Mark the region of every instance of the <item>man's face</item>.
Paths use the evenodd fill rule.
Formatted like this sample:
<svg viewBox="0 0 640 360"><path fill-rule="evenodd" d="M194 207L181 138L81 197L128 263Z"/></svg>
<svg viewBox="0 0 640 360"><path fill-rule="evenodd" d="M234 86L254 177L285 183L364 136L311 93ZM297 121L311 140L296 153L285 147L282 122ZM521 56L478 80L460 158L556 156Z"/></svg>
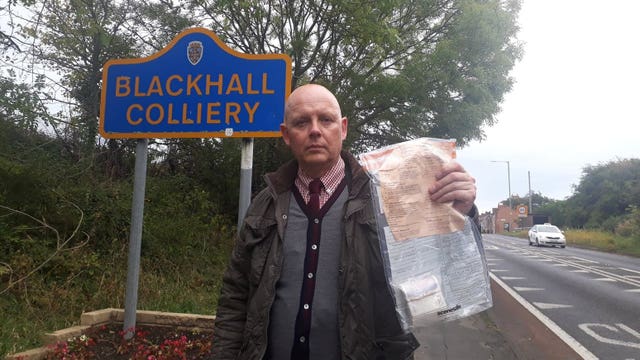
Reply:
<svg viewBox="0 0 640 360"><path fill-rule="evenodd" d="M342 117L338 102L328 90L318 85L307 85L294 90L288 99L285 111L285 122L280 126L284 141L288 145L303 171L311 177L319 177L327 171L338 161L342 147L342 141L346 138L347 130L347 117Z"/></svg>

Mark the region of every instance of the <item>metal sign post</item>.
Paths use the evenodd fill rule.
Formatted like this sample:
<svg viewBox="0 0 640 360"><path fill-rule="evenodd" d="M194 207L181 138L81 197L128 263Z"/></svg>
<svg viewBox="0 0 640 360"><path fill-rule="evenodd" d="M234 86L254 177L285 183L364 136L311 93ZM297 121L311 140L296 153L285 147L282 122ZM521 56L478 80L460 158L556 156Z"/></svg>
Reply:
<svg viewBox="0 0 640 360"><path fill-rule="evenodd" d="M241 167L240 178L240 183L239 206L237 226L238 231L240 231L245 215L250 203L251 197L252 168L253 160L253 145L254 143L252 138L248 139L242 139Z"/></svg>
<svg viewBox="0 0 640 360"><path fill-rule="evenodd" d="M129 241L129 247L127 277L125 300L124 323L123 329L125 332L124 338L128 340L135 334L136 312L137 305L140 264L141 241L142 237L145 188L146 182L147 160L147 151L148 139L138 139L136 146L136 157L134 175L134 183L132 203L131 222L131 229Z"/></svg>

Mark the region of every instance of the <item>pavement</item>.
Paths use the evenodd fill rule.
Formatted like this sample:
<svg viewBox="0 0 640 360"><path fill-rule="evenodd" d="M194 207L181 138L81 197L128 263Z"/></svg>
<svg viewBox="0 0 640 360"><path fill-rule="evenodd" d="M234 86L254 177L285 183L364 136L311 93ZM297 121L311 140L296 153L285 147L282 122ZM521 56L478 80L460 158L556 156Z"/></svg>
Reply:
<svg viewBox="0 0 640 360"><path fill-rule="evenodd" d="M492 278L491 285L493 301L493 306L487 310L460 320L436 324L429 327L414 329L414 333L421 345L414 354L416 360L431 359L472 359L476 360L487 359L507 360L514 359L520 360L527 359L583 359L580 355L542 322L532 314L497 283Z"/></svg>

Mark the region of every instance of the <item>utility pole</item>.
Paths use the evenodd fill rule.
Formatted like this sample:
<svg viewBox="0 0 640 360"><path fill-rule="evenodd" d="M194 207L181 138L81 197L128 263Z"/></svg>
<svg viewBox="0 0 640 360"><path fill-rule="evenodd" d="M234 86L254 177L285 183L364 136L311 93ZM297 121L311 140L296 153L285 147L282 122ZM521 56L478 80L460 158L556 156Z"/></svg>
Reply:
<svg viewBox="0 0 640 360"><path fill-rule="evenodd" d="M512 198L511 194L510 177L510 162L508 161L501 160L497 161L495 160L490 161L493 162L500 162L505 163L507 164L508 176L508 194L509 208L512 209Z"/></svg>
<svg viewBox="0 0 640 360"><path fill-rule="evenodd" d="M528 171L528 176L529 194L529 213L530 215L533 211L532 210L532 195L531 186L530 171Z"/></svg>

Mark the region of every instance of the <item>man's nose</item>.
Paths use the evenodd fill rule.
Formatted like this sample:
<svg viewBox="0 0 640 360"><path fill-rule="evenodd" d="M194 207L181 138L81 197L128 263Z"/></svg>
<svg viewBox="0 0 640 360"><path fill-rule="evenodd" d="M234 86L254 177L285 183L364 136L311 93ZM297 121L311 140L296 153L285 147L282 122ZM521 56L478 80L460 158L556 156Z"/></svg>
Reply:
<svg viewBox="0 0 640 360"><path fill-rule="evenodd" d="M320 127L320 123L319 119L315 118L317 119L312 119L311 124L310 133L316 135L321 133Z"/></svg>

